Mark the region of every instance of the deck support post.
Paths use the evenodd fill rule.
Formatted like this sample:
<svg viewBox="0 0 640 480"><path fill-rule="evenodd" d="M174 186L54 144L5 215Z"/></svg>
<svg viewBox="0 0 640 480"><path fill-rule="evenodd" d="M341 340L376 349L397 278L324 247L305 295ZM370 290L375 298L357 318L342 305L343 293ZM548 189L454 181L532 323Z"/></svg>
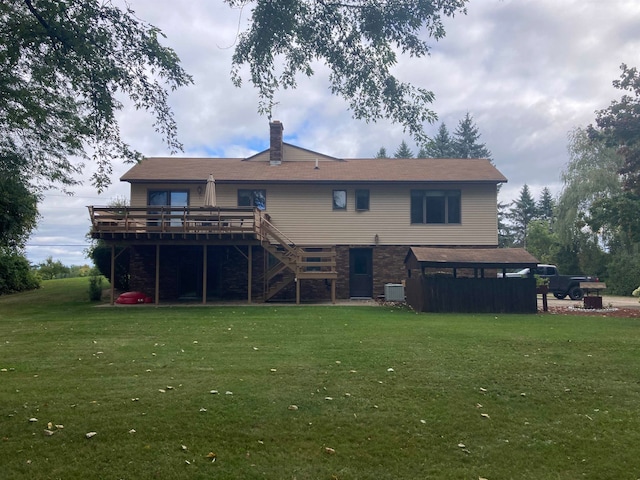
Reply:
<svg viewBox="0 0 640 480"><path fill-rule="evenodd" d="M296 285L296 304L299 305L300 303L300 277L299 279L296 275L295 281Z"/></svg>
<svg viewBox="0 0 640 480"><path fill-rule="evenodd" d="M334 277L331 281L331 298L332 304L335 304L336 302L336 280Z"/></svg>
<svg viewBox="0 0 640 480"><path fill-rule="evenodd" d="M160 244L156 244L156 262L155 268L156 266L155 287L155 304L158 305L159 303L159 286L160 280L159 282L160 274Z"/></svg>
<svg viewBox="0 0 640 480"><path fill-rule="evenodd" d="M252 249L252 245L248 245L248 258L247 256L248 264L248 304L252 304Z"/></svg>
<svg viewBox="0 0 640 480"><path fill-rule="evenodd" d="M111 244L111 270L110 281L111 285L110 294L110 304L114 306L115 300L115 263L115 244Z"/></svg>
<svg viewBox="0 0 640 480"><path fill-rule="evenodd" d="M207 262L208 264L207 251L208 249L206 243L203 247L203 270L202 285L203 283L202 292L202 303L205 304L207 303Z"/></svg>

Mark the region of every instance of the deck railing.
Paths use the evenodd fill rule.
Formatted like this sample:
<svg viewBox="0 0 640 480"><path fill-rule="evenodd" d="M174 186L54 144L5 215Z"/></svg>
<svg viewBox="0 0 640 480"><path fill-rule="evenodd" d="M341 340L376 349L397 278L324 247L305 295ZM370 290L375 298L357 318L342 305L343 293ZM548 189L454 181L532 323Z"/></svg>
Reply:
<svg viewBox="0 0 640 480"><path fill-rule="evenodd" d="M211 234L219 235L228 234L245 234L256 235L259 231L262 214L259 210L251 207L226 208L220 207L185 207L163 206L131 207L97 207L89 206L89 210L92 224L92 235L98 238L108 235L126 235L130 234L141 235L147 234L170 235L181 234L188 235Z"/></svg>

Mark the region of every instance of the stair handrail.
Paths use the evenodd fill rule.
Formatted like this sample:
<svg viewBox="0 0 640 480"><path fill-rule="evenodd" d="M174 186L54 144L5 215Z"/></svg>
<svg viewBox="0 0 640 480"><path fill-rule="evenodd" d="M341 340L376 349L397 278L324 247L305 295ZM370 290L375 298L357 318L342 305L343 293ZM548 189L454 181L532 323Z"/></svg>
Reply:
<svg viewBox="0 0 640 480"><path fill-rule="evenodd" d="M260 235L263 240L269 242L269 235L275 239L278 244L286 248L291 254L298 255L299 253L297 247L293 241L291 240L264 216L262 216L261 221L261 230L263 230Z"/></svg>

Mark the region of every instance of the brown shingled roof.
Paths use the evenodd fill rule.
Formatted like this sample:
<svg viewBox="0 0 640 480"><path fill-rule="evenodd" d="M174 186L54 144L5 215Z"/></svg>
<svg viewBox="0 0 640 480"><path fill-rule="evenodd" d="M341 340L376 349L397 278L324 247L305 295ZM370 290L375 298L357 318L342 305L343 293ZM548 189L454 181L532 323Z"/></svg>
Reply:
<svg viewBox="0 0 640 480"><path fill-rule="evenodd" d="M426 247L411 247L407 257L413 254L418 262L426 266L455 267L513 268L518 268L535 267L539 262L535 257L525 250L521 248L451 248Z"/></svg>
<svg viewBox="0 0 640 480"><path fill-rule="evenodd" d="M216 182L255 182L268 183L313 182L317 183L342 182L477 182L499 183L508 181L487 159L353 159L321 161L317 170L313 161L283 161L279 166L270 166L268 162L260 161L247 161L243 159L201 158L146 158L133 167L121 177L121 181L136 182L205 182L209 174L213 174Z"/></svg>

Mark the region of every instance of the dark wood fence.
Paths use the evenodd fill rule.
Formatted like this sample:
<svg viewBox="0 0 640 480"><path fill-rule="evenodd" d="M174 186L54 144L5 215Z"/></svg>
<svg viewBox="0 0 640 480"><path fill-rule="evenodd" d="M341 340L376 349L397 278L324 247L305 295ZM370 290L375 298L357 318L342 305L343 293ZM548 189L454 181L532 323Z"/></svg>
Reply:
<svg viewBox="0 0 640 480"><path fill-rule="evenodd" d="M407 302L418 312L451 312L474 313L537 313L536 278L478 278L428 277L421 276L416 278L410 278L406 280L406 294Z"/></svg>

